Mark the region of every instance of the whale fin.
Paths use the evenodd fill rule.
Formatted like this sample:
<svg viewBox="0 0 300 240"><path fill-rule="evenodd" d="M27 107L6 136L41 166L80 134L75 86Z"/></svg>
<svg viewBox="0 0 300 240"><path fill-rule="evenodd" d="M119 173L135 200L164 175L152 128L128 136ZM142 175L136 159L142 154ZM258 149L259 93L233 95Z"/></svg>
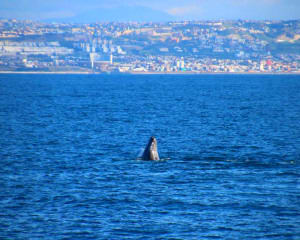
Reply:
<svg viewBox="0 0 300 240"><path fill-rule="evenodd" d="M157 142L156 138L152 136L149 140L149 141L146 147L142 156L142 159L145 160L159 160L159 155L157 149Z"/></svg>

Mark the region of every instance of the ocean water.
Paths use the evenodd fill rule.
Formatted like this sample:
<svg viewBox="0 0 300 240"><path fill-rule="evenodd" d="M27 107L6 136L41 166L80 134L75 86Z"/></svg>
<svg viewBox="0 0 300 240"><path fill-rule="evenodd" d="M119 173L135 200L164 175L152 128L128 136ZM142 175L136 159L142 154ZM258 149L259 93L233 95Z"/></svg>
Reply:
<svg viewBox="0 0 300 240"><path fill-rule="evenodd" d="M0 82L0 239L256 239L300 239L300 75L145 75L2 75ZM137 156L152 135L158 139L158 150L162 161L156 162L137 160Z"/></svg>

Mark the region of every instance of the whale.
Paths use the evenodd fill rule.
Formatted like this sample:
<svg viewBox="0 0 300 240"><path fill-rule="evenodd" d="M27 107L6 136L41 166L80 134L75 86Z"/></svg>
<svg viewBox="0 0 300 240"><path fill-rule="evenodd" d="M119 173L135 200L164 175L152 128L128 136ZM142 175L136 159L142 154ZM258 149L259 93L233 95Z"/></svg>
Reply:
<svg viewBox="0 0 300 240"><path fill-rule="evenodd" d="M159 155L157 149L157 142L156 138L152 136L149 140L143 153L142 158L144 160L153 160L155 161L160 160L159 157Z"/></svg>

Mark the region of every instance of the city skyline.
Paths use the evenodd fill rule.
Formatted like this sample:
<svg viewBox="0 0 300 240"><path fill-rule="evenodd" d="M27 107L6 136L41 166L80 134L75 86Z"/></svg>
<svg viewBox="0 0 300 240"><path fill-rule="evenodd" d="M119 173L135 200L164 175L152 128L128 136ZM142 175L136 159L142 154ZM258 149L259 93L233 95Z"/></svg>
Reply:
<svg viewBox="0 0 300 240"><path fill-rule="evenodd" d="M85 24L47 23L27 21L14 20L0 20L0 71L18 72L22 71L47 72L86 72L109 73L227 73L299 73L300 67L299 63L300 35L300 20L288 21L187 21L163 23L99 23Z"/></svg>
<svg viewBox="0 0 300 240"><path fill-rule="evenodd" d="M150 1L142 0L138 1L134 0L130 0L125 2L118 0L107 1L105 0L73 0L70 5L70 1L64 0L43 1L39 0L4 0L0 2L0 17L5 18L26 19L44 21L73 22L83 23L100 21L138 21L142 22L147 21L166 21L199 20L215 20L219 19L230 20L238 19L259 20L287 20L300 18L300 2L296 0L244 0L240 1L234 0L217 0L213 1L203 0L190 0L184 1L172 0L162 1L154 0ZM32 6L35 6L33 11Z"/></svg>

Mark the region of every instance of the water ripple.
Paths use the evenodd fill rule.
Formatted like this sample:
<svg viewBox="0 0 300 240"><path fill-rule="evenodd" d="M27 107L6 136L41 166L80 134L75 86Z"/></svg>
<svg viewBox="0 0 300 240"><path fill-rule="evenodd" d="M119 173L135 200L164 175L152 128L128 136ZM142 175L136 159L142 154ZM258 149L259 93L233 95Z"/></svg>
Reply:
<svg viewBox="0 0 300 240"><path fill-rule="evenodd" d="M281 239L296 239L300 235L299 226L300 129L298 121L300 117L299 76L242 76L238 75L168 76L147 76L13 75L0 75L0 207L0 239L7 239ZM156 162L136 160L139 150L143 148L151 134L158 138L159 153L163 161Z"/></svg>

